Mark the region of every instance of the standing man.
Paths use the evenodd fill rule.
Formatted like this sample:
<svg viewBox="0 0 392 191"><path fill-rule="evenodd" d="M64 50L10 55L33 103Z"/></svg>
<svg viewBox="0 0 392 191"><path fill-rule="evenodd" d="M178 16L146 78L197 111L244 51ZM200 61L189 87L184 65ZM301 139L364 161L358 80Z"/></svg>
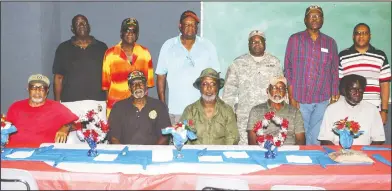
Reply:
<svg viewBox="0 0 392 191"><path fill-rule="evenodd" d="M72 18L71 30L74 35L71 39L64 42L59 45L56 51L52 70L54 77L54 97L56 101L60 101L69 109L78 116L83 115L89 110L94 109L102 119L106 119L105 110L106 106L105 99L106 99L105 92L101 90L101 83L102 63L104 54L107 48L106 44L96 39L90 35L90 26L87 18L83 15L78 14ZM76 137L76 132L71 132L68 140L75 142L80 142Z"/></svg>
<svg viewBox="0 0 392 191"><path fill-rule="evenodd" d="M319 145L317 138L320 130L320 126L325 110L329 103L335 103L339 97L338 88L339 81L338 70L339 60L336 43L334 39L320 32L324 18L322 7L316 6L311 6L306 9L304 21L306 26L306 30L291 35L288 41L285 56L285 65L284 72L288 82L289 97L289 101L292 106L299 108L302 114L304 122L306 141L306 145Z"/></svg>
<svg viewBox="0 0 392 191"><path fill-rule="evenodd" d="M223 100L234 109L237 117L237 124L240 134L240 145L245 145L248 143L247 132L246 132L249 114L252 107L267 101L268 97L266 91L269 85L269 79L274 76L282 76L283 74L280 62L276 57L265 51L266 47L266 43L265 34L258 30L254 30L249 34L248 41L249 52L235 59L228 69L226 76L226 85L223 92Z"/></svg>
<svg viewBox="0 0 392 191"><path fill-rule="evenodd" d="M162 135L161 129L171 126L169 116L166 105L157 99L147 96L147 80L142 72L136 70L129 74L128 82L130 91L132 92L132 96L126 99L118 101L114 106L110 116L109 117L109 121L110 131L109 136L112 144L126 144L149 145L153 145L157 144L166 145L168 144L168 135Z"/></svg>
<svg viewBox="0 0 392 191"><path fill-rule="evenodd" d="M215 47L213 45L209 40L197 36L199 19L195 13L188 10L183 13L180 18L179 27L181 34L166 41L161 48L158 60L156 72L157 76L157 87L159 99L166 104L165 90L166 92L166 80L169 88L168 102L168 106L172 124L176 123L179 119L186 106L192 103L199 98L200 94L199 91L192 86L194 81L205 68L212 68L219 72L219 64Z"/></svg>
<svg viewBox="0 0 392 191"><path fill-rule="evenodd" d="M128 82L127 78L129 73L135 70L141 71L147 77L147 87L149 88L154 87L153 65L150 53L148 49L136 43L139 36L139 26L138 21L134 18L127 18L122 21L120 33L121 41L116 45L110 48L106 51L103 63L102 78L102 89L107 91L107 116L109 116L111 109L116 102L127 98L131 96L131 93L128 86Z"/></svg>
<svg viewBox="0 0 392 191"><path fill-rule="evenodd" d="M390 93L391 70L385 53L381 50L377 49L370 44L371 35L370 28L366 23L359 23L354 27L352 39L354 43L351 47L344 50L339 53L340 60L339 69L339 79L347 75L354 74L360 75L366 78L367 84L363 96L363 100L370 102L378 108L384 125L386 124L388 117L388 104Z"/></svg>

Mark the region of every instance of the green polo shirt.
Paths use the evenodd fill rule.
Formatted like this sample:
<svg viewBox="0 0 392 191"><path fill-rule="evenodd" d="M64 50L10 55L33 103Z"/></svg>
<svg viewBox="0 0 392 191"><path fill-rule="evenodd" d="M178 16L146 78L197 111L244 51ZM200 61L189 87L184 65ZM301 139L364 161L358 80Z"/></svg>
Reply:
<svg viewBox="0 0 392 191"><path fill-rule="evenodd" d="M295 145L295 134L301 133L305 132L303 120L300 110L293 107L287 103L283 102L283 107L278 111L271 107L269 103L265 101L265 103L260 104L253 107L250 112L249 117L247 128L248 131L253 129L254 126L257 121L261 121L266 112L272 111L275 112L275 115L288 120L289 121L289 125L286 139L284 143L286 145ZM280 130L280 126L275 125L272 121L264 132L266 134L270 134L274 136L277 136Z"/></svg>
<svg viewBox="0 0 392 191"><path fill-rule="evenodd" d="M187 144L208 145L234 145L238 144L239 140L239 132L237 127L235 114L230 106L226 104L218 97L216 102L214 114L209 120L204 113L204 109L200 99L192 104L187 106L184 111L180 119L180 121L193 119L194 124L193 128L195 128L197 136L197 139L193 141L188 141Z"/></svg>

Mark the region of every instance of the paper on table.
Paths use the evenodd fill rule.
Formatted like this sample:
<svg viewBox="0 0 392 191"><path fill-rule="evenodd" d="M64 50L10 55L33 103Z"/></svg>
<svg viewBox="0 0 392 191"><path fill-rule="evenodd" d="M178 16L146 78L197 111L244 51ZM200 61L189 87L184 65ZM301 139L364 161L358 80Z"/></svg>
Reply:
<svg viewBox="0 0 392 191"><path fill-rule="evenodd" d="M286 158L288 162L295 163L312 163L312 161L310 157L308 156L303 156L291 155L287 155Z"/></svg>
<svg viewBox="0 0 392 191"><path fill-rule="evenodd" d="M155 149L153 150L152 151L152 162L168 162L173 160L173 150L171 149Z"/></svg>
<svg viewBox="0 0 392 191"><path fill-rule="evenodd" d="M92 160L96 161L113 161L117 158L118 154L100 154Z"/></svg>
<svg viewBox="0 0 392 191"><path fill-rule="evenodd" d="M200 162L223 162L223 160L221 156L199 156L198 158Z"/></svg>
<svg viewBox="0 0 392 191"><path fill-rule="evenodd" d="M249 158L248 154L246 152L242 151L243 152L223 152L223 154L224 154L226 158Z"/></svg>
<svg viewBox="0 0 392 191"><path fill-rule="evenodd" d="M6 157L11 158L27 158L31 156L32 156L33 152L34 154L34 149L33 151L17 151L13 153L6 156Z"/></svg>

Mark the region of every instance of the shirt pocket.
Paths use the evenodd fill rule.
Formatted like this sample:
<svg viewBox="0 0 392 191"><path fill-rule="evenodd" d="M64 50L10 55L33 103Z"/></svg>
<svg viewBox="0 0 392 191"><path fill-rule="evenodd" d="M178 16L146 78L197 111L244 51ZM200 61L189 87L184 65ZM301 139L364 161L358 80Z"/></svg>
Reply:
<svg viewBox="0 0 392 191"><path fill-rule="evenodd" d="M225 127L226 129L225 125L219 122L214 122L216 123L211 126L212 130L210 132L212 133L212 137L215 139L221 139L225 138Z"/></svg>

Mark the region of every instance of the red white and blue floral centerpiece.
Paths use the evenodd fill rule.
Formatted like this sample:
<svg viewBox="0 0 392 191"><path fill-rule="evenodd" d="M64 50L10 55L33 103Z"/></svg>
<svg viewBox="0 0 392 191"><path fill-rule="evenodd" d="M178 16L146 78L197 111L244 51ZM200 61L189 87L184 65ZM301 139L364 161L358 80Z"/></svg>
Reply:
<svg viewBox="0 0 392 191"><path fill-rule="evenodd" d="M9 134L13 133L17 131L16 127L10 123L10 122L6 120L6 115L2 114L1 117L1 152L3 152L3 149L8 142L9 136Z"/></svg>
<svg viewBox="0 0 392 191"><path fill-rule="evenodd" d="M277 151L278 147L282 146L287 137L288 126L289 124L288 120L275 115L275 113L271 111L266 113L261 121L257 121L254 126L253 130L256 134L257 138L257 143L262 147L268 150L265 154L265 158L273 158L277 155ZM270 134L265 134L264 132L268 127L272 120L272 122L273 122L281 128L277 136L274 136Z"/></svg>
<svg viewBox="0 0 392 191"><path fill-rule="evenodd" d="M351 120L350 122L348 119L348 117L345 118L334 123L335 128L333 128L333 131L337 134L339 135L339 140L340 144L344 150L349 150L351 147L353 143L353 139L359 137L365 131L360 131L360 127L359 123Z"/></svg>
<svg viewBox="0 0 392 191"><path fill-rule="evenodd" d="M193 140L197 139L195 132L196 131L191 128L193 125L193 121L191 120L184 120L183 122L179 122L177 123L172 127L168 127L164 129L161 130L163 134L168 135L166 134L171 134L173 137L173 142L178 152L177 157L175 158L180 159L184 157L181 152L182 148L184 145L188 140L188 139Z"/></svg>
<svg viewBox="0 0 392 191"><path fill-rule="evenodd" d="M96 149L98 143L103 143L109 130L109 126L105 120L103 120L99 117L97 112L93 110L89 110L85 115L81 116L77 122L76 123L75 130L76 128L77 135L81 141L86 141L91 149L88 152L88 156L96 156L99 154L98 153Z"/></svg>

